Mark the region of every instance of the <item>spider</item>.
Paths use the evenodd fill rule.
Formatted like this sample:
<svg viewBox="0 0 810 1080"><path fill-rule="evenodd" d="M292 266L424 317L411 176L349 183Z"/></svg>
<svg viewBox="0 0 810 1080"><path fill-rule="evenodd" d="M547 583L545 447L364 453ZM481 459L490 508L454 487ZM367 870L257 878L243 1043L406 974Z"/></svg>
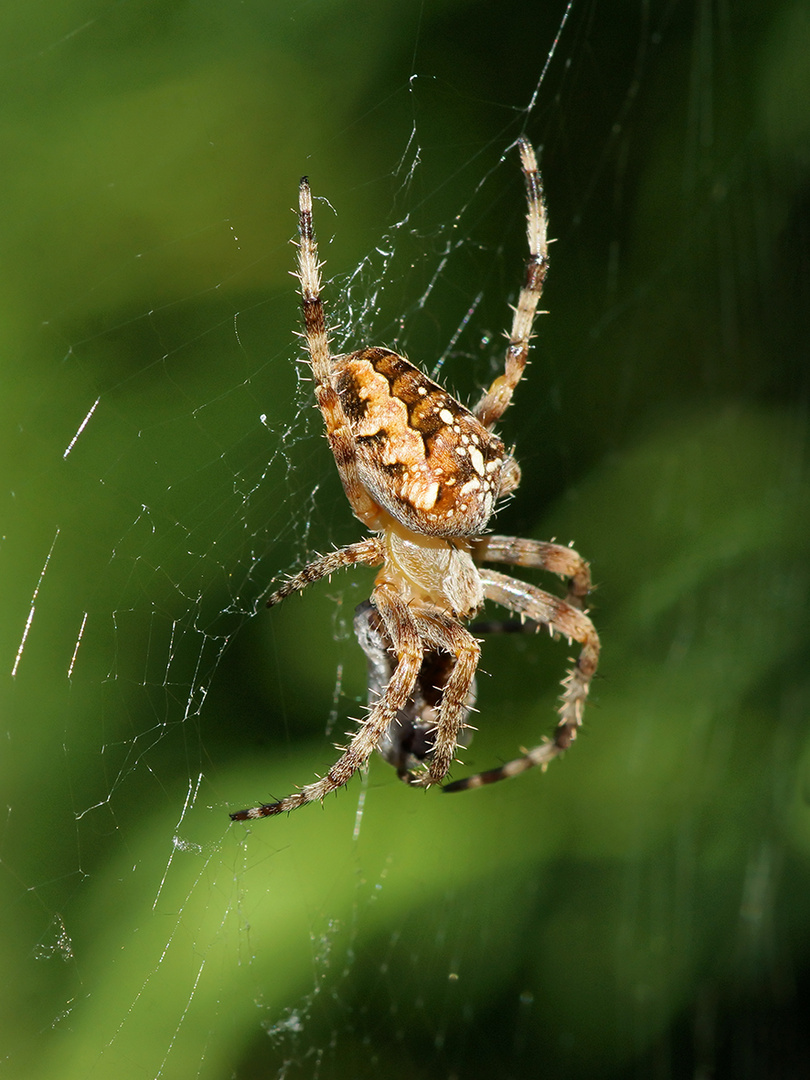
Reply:
<svg viewBox="0 0 810 1080"><path fill-rule="evenodd" d="M533 147L523 137L517 141L526 186L529 257L508 340L504 369L470 411L403 357L381 346L368 346L346 355L332 355L321 293L321 269L312 220L312 197L306 176L300 181L298 266L305 339L317 403L325 421L326 435L353 513L374 535L315 559L270 596L268 607L347 566L380 566L370 599L357 607L355 631L368 660L369 710L327 774L282 799L231 814L233 820L248 820L287 812L324 797L347 783L377 749L407 783L425 788L445 780L459 746L468 743L467 717L474 704L480 644L465 626L489 599L536 627L578 642L582 650L563 681L559 721L553 736L504 765L445 786L444 791L458 791L498 781L537 766L543 769L575 740L599 656L599 638L582 605L591 588L589 564L570 547L485 532L499 500L517 490L521 469L493 428L505 411L526 366L534 322L548 266L546 211ZM569 580L565 600L485 566L486 562L542 568Z"/></svg>

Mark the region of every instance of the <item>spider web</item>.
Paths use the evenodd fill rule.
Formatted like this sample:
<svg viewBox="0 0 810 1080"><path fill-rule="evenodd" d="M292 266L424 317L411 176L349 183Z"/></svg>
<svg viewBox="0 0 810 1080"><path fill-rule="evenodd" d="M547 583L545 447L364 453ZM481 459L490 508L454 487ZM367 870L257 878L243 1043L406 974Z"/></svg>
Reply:
<svg viewBox="0 0 810 1080"><path fill-rule="evenodd" d="M493 12L491 4L191 5L75 0L56 12L35 2L2 14L4 265L2 716L5 820L1 848L4 1066L10 1077L644 1076L799 1075L806 1061L808 813L807 714L807 360L808 22L800 3L611 4L580 0ZM525 257L524 196L514 140L524 132L538 148L556 240L532 364L500 429L523 465L523 486L498 519L497 531L577 543L600 583L593 615L605 642L604 673L580 744L548 773L449 798L409 791L380 760L325 805L247 829L229 825L228 811L285 794L327 769L351 719L362 715L365 672L351 623L373 575L357 570L264 613L273 579L327 549L359 538L326 447L298 342L291 239L298 174L310 174L335 349L379 343L402 351L466 401L497 372ZM494 634L485 641L474 742L455 776L497 765L550 728L567 646L523 634Z"/></svg>

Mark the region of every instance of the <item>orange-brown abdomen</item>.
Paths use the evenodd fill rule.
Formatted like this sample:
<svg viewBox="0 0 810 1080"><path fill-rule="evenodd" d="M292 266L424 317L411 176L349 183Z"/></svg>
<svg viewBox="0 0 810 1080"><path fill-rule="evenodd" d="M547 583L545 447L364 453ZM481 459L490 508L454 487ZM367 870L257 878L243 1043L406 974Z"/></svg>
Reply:
<svg viewBox="0 0 810 1080"><path fill-rule="evenodd" d="M370 347L337 359L331 377L354 435L360 479L373 498L400 523L421 533L439 537L474 537L484 530L499 496L505 453L502 441L479 422L474 415L404 358L382 347Z"/></svg>

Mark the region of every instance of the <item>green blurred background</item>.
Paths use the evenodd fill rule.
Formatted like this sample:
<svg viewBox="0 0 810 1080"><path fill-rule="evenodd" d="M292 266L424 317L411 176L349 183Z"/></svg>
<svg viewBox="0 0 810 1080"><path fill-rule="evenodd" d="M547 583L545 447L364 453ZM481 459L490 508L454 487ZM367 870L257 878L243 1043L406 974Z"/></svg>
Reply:
<svg viewBox="0 0 810 1080"><path fill-rule="evenodd" d="M472 2L33 2L0 11L0 351L2 378L0 674L4 824L0 849L0 1060L8 1077L762 1077L808 1074L810 821L807 444L810 179L810 13L805 2L750 0L735 4L575 0L543 82L539 83L566 5ZM329 803L248 830L228 824L227 811L285 793L323 771L363 697L364 665L350 630L353 609L371 587L368 571L337 578L269 614L261 606L271 581L312 554L358 538L301 375L291 247L298 176L310 173L333 317L340 342L400 347L466 398L493 376L524 256L522 184L511 143L523 131L539 147L556 243L531 370L501 428L525 469L522 490L498 518L498 531L574 542L592 562L604 661L582 739L550 772L452 798L408 790L380 760ZM566 645L514 636L486 641L469 771L494 766L550 728Z"/></svg>

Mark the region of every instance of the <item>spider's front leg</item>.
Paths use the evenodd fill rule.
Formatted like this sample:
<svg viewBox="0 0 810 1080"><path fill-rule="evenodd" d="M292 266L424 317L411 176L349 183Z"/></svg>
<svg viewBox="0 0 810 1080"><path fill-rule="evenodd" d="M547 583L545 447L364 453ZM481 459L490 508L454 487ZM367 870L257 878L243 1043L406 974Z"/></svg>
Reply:
<svg viewBox="0 0 810 1080"><path fill-rule="evenodd" d="M436 611L415 611L414 616L420 637L432 649L449 654L454 660L452 671L443 688L436 727L434 745L427 770L407 778L411 784L427 787L442 782L452 765L469 710L474 699L474 680L480 656L480 645L461 624L444 612Z"/></svg>
<svg viewBox="0 0 810 1080"><path fill-rule="evenodd" d="M363 767L399 710L404 708L413 690L422 662L422 646L416 624L407 605L389 585L378 585L372 595L372 602L381 616L397 657L397 663L390 680L366 719L354 735L341 757L329 770L325 776L281 800L231 814L232 820L249 820L288 812L313 801L323 801L327 794L345 785L356 771Z"/></svg>
<svg viewBox="0 0 810 1080"><path fill-rule="evenodd" d="M537 766L545 768L548 763L569 747L577 735L592 680L597 670L600 647L598 635L590 619L576 606L526 583L495 571L481 570L481 578L486 598L538 623L547 625L551 631L581 643L581 651L564 681L559 723L552 738L527 752L522 756L495 769L446 785L444 790L448 792L464 790L505 779Z"/></svg>
<svg viewBox="0 0 810 1080"><path fill-rule="evenodd" d="M419 675L405 708L399 710L377 747L378 753L395 768L400 779L410 783L427 763L434 751L443 695L457 665L457 658L445 649L432 648L425 642ZM369 600L357 606L354 622L355 632L368 662L368 694L370 707L376 702L393 674L396 660L379 615ZM465 717L474 706L476 698L476 687L473 679L462 703ZM468 746L472 730L468 725L462 725L457 738L458 745Z"/></svg>

